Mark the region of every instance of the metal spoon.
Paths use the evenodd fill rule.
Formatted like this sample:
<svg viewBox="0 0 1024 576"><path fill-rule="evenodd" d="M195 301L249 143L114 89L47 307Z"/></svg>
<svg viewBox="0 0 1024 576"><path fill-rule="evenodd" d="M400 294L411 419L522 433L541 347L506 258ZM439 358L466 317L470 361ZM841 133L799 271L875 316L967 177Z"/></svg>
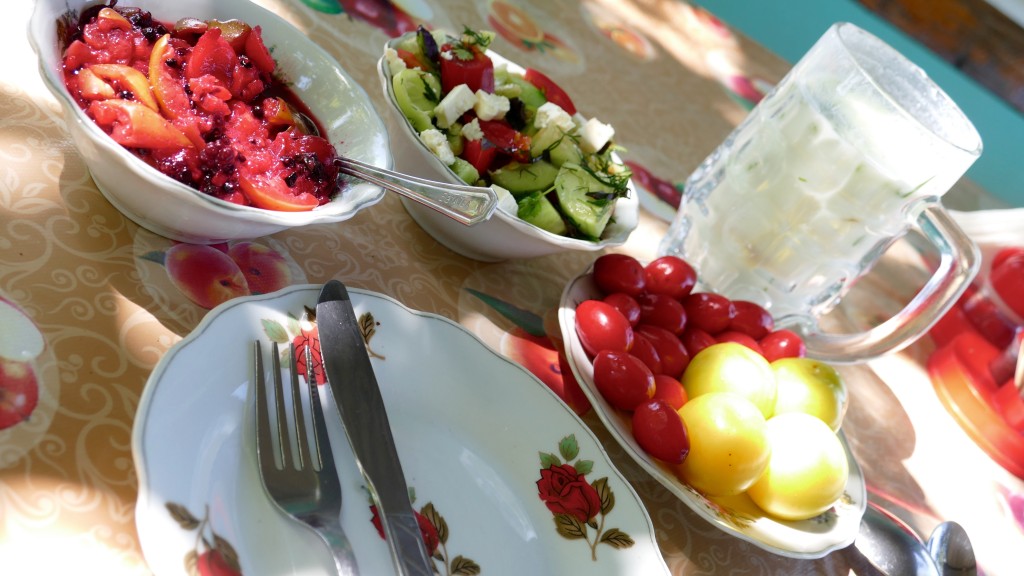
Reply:
<svg viewBox="0 0 1024 576"><path fill-rule="evenodd" d="M971 542L965 530L957 522L947 521L938 525L933 531L927 542L927 549L939 570L942 576L977 576L977 567L974 552Z"/></svg>
<svg viewBox="0 0 1024 576"><path fill-rule="evenodd" d="M339 157L336 162L341 172L397 193L435 210L465 225L470 226L486 220L492 215L498 204L498 193L491 187L480 187L440 182L403 174L374 166L349 158ZM306 115L291 107L292 116L298 121L301 130L309 134L320 135L315 123Z"/></svg>
<svg viewBox="0 0 1024 576"><path fill-rule="evenodd" d="M850 551L856 554L855 560L865 560L871 569L875 570L878 576L941 576L926 548L910 529L869 501L861 523L858 535Z"/></svg>

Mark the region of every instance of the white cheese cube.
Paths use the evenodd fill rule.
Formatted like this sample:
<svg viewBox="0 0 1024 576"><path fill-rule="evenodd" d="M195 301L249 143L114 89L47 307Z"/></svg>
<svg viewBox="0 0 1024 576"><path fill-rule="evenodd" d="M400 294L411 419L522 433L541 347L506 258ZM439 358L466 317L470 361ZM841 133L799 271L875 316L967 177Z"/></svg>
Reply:
<svg viewBox="0 0 1024 576"><path fill-rule="evenodd" d="M474 117L474 119L462 127L462 136L467 140L478 140L482 139L484 135L480 127L478 119Z"/></svg>
<svg viewBox="0 0 1024 576"><path fill-rule="evenodd" d="M419 136L421 140L433 154L439 158L445 165L450 165L455 162L455 158L445 134L434 128L422 131Z"/></svg>
<svg viewBox="0 0 1024 576"><path fill-rule="evenodd" d="M457 121L464 113L473 108L477 100L471 89L465 84L460 84L452 89L440 102L435 108L434 112L437 124L441 128L447 128Z"/></svg>
<svg viewBox="0 0 1024 576"><path fill-rule="evenodd" d="M394 76L403 70L407 68L405 61L401 59L395 49L389 47L385 49L385 55L391 76Z"/></svg>
<svg viewBox="0 0 1024 576"><path fill-rule="evenodd" d="M590 118L582 125L581 132L580 147L586 153L595 153L601 150L614 137L614 130L612 126L602 123L594 118Z"/></svg>
<svg viewBox="0 0 1024 576"><path fill-rule="evenodd" d="M550 124L556 126L562 131L567 133L571 133L575 131L576 125L570 115L558 105L551 102L546 102L538 108L535 116L534 123L535 127L539 129L543 128Z"/></svg>
<svg viewBox="0 0 1024 576"><path fill-rule="evenodd" d="M475 97L475 103L473 108L479 119L486 121L503 118L510 109L510 102L507 97L495 94L491 94L481 90L477 90Z"/></svg>

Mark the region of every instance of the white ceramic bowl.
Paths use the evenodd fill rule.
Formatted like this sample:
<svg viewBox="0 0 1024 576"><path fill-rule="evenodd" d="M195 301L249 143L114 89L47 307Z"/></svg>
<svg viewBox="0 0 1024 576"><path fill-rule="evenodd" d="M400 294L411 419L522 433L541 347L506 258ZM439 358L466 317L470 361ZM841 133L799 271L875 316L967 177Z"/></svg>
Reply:
<svg viewBox="0 0 1024 576"><path fill-rule="evenodd" d="M622 245L637 226L639 206L638 194L631 180L628 185L628 196L618 199L613 214L613 219L598 242L571 238L551 233L522 220L516 214L515 203L507 193L499 190L499 207L489 220L471 227L464 226L428 208L402 197L405 208L419 225L438 241L459 254L479 261L496 261L532 258L565 251L596 251ZM398 171L424 178L462 184L462 180L423 144L416 131L396 104L390 71L386 58L382 56L378 63L378 73L385 96L389 103L386 118L392 141L392 150ZM505 63L511 71L523 72L523 68L488 49L487 54L496 64ZM385 47L394 47L403 37L389 40Z"/></svg>
<svg viewBox="0 0 1024 576"><path fill-rule="evenodd" d="M58 20L70 12L74 18L83 8L100 3L94 0L38 0L29 27L30 41L38 54L41 77L63 107L71 137L85 161L99 190L118 210L143 227L168 238L193 243L215 243L229 240L262 237L291 227L343 221L383 198L384 191L378 186L356 181L350 183L332 201L309 212L286 213L241 206L211 197L158 172L111 139L80 109L64 85L61 70L61 48L58 44ZM278 63L278 72L292 82L291 88L326 129L326 136L341 154L379 167L392 168L386 129L364 89L355 82L332 57L300 31L277 16L247 0L178 0L169 3L156 0L133 0L122 4L149 10L156 19L172 23L181 17L239 19L262 28L263 37Z"/></svg>

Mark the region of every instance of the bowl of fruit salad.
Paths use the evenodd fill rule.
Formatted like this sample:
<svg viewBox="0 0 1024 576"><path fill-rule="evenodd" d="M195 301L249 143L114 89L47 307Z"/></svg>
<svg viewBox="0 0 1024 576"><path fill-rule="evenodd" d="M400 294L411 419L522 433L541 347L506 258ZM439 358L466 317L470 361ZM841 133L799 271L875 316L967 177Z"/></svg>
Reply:
<svg viewBox="0 0 1024 576"><path fill-rule="evenodd" d="M602 254L587 271L571 281L563 292L558 315L567 361L598 416L625 452L691 509L719 529L779 555L813 559L850 545L856 539L867 499L864 478L840 431L849 400L846 385L836 368L807 357L799 335L775 326L774 319L760 306L701 290L695 270L685 260L668 255L644 264L626 254Z"/></svg>
<svg viewBox="0 0 1024 576"><path fill-rule="evenodd" d="M436 180L492 186L499 192L499 207L488 221L468 228L403 198L406 209L422 228L447 247L469 258L486 261L536 257L563 251L595 251L623 244L638 224L638 198L630 179L630 172L616 153L613 127L578 114L568 94L540 71L520 67L488 49L493 33L469 30L454 34L443 30L428 31L422 28L388 41L377 69L389 105L387 117L396 165L401 172Z"/></svg>
<svg viewBox="0 0 1024 576"><path fill-rule="evenodd" d="M198 244L264 236L290 227L342 221L380 200L385 192L377 185L340 180L334 158L344 156L389 169L392 163L386 129L366 93L329 54L281 18L246 0L181 0L172 3L138 0L113 6L86 0L38 0L30 24L30 40L37 53L42 77L63 108L70 135L100 191L114 207L141 226L169 238Z"/></svg>

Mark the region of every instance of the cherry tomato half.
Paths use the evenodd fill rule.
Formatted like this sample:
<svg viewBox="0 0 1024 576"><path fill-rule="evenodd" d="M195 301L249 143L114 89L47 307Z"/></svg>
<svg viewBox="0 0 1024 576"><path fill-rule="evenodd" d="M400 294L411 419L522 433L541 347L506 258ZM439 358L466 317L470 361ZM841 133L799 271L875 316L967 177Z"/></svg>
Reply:
<svg viewBox="0 0 1024 576"><path fill-rule="evenodd" d="M524 79L539 89L544 95L547 101L557 105L570 115L575 115L577 111L575 106L567 93L552 80L540 72L531 68L526 68L524 75Z"/></svg>
<svg viewBox="0 0 1024 576"><path fill-rule="evenodd" d="M585 351L592 358L602 351L607 350L618 352L628 352L632 347L634 338L633 329L629 322L616 308L600 300L587 300L577 305L575 323L577 333Z"/></svg>

